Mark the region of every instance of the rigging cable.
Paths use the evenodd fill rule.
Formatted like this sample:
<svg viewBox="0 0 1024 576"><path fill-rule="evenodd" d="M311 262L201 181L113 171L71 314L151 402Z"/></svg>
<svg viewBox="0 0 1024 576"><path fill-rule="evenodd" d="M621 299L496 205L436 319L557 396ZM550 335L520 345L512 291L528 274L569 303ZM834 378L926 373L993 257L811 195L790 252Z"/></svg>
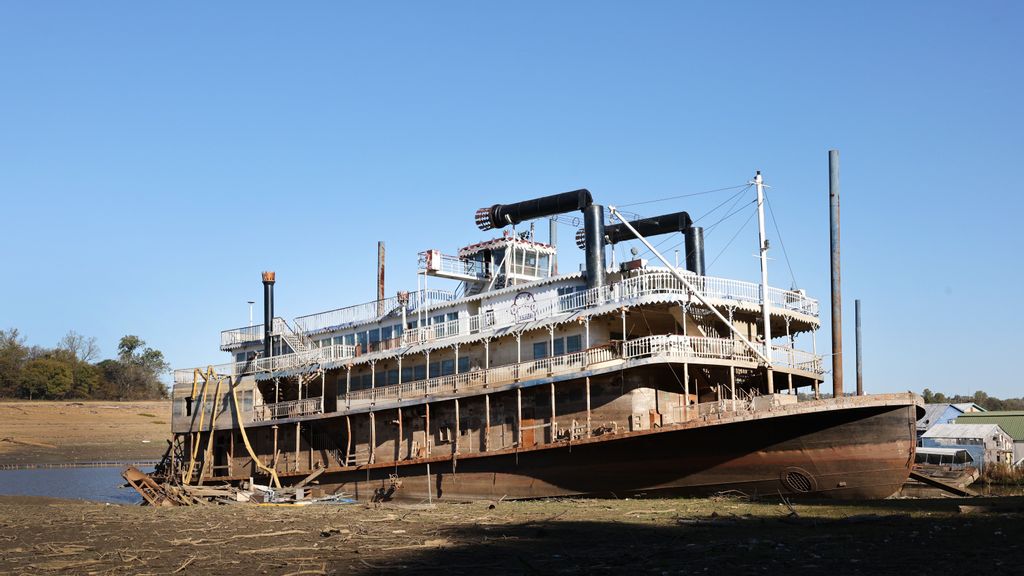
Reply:
<svg viewBox="0 0 1024 576"><path fill-rule="evenodd" d="M767 193L764 194L765 201L768 206L773 225L775 228L784 257L791 276L792 286L794 289L798 286L792 266L785 247L780 229L778 225L769 199Z"/></svg>
<svg viewBox="0 0 1024 576"><path fill-rule="evenodd" d="M738 236L746 227L750 222L755 215L756 215L756 211L752 211L750 216L747 219L741 226L729 241L722 249L712 262L706 267L710 268L723 255L725 251Z"/></svg>
<svg viewBox="0 0 1024 576"><path fill-rule="evenodd" d="M749 187L749 184L743 184L704 191L700 192L683 194L674 196L636 202L617 205L617 207L623 207L640 205L665 201L708 194L740 188Z"/></svg>

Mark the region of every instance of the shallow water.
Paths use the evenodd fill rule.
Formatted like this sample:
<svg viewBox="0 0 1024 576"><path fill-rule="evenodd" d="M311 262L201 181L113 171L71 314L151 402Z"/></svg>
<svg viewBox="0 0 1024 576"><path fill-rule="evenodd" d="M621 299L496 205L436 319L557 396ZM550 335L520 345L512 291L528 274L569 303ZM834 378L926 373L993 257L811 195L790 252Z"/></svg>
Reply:
<svg viewBox="0 0 1024 576"><path fill-rule="evenodd" d="M95 467L93 468L62 468L11 470L0 471L0 494L6 495L38 496L77 499L124 504L138 504L142 498L132 489L119 487L125 483L121 475L122 467Z"/></svg>

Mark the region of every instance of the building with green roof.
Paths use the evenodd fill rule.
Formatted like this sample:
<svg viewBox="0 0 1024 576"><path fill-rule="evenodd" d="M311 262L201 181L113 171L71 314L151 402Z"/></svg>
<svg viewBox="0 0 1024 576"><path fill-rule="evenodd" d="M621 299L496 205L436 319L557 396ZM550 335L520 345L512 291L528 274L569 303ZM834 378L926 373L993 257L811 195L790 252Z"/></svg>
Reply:
<svg viewBox="0 0 1024 576"><path fill-rule="evenodd" d="M1024 411L990 411L983 412L966 413L956 418L955 423L960 424L998 424L1014 441L1014 462L1021 466L1024 456Z"/></svg>

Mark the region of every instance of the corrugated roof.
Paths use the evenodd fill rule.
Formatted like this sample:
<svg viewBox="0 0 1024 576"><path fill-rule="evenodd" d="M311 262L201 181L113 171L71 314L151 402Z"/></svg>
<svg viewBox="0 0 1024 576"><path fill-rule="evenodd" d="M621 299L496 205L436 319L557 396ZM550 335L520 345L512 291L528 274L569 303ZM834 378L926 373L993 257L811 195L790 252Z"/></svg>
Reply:
<svg viewBox="0 0 1024 576"><path fill-rule="evenodd" d="M936 424L936 420L942 416L951 406L962 413L963 411L953 405L946 403L933 404L924 405L925 413L917 422L917 430L926 430L930 427Z"/></svg>
<svg viewBox="0 0 1024 576"><path fill-rule="evenodd" d="M938 424L923 434L923 438L984 438L997 434L1003 430L997 424L993 423L987 424L968 424L957 423L953 424Z"/></svg>
<svg viewBox="0 0 1024 576"><path fill-rule="evenodd" d="M958 417L955 423L962 424L997 424L1016 441L1024 441L1024 411L991 411L980 413L969 413Z"/></svg>

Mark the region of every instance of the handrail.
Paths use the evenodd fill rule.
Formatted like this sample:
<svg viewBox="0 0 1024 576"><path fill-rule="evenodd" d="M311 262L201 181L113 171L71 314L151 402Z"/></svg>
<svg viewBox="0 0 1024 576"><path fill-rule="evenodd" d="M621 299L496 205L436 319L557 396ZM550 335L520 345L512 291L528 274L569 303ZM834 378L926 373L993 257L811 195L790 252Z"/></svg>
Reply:
<svg viewBox="0 0 1024 576"><path fill-rule="evenodd" d="M264 421L284 418L299 417L314 414L318 414L323 412L323 396L318 396L299 400L257 405L253 407L253 417L254 421Z"/></svg>
<svg viewBox="0 0 1024 576"><path fill-rule="evenodd" d="M294 318L297 329L308 334L339 326L370 320L384 316L401 309L397 295L383 299ZM410 292L407 313L412 312L422 307L445 302L452 302L455 298L454 292L436 289L428 289Z"/></svg>
<svg viewBox="0 0 1024 576"><path fill-rule="evenodd" d="M469 389L475 389L530 379L580 371L586 367L601 362L649 357L657 357L683 361L687 360L716 359L752 362L757 362L758 358L751 350L734 339L697 336L669 335L648 336L622 342L619 350L614 351L608 346L536 360L465 372L398 384L354 391L341 395L350 406L353 401L377 401L405 399L435 394L447 394ZM772 345L772 353L778 367L789 367L821 373L821 358L805 351ZM788 361L783 357L797 359Z"/></svg>
<svg viewBox="0 0 1024 576"><path fill-rule="evenodd" d="M251 342L262 340L264 328L263 324L244 327L221 331L221 348L242 345Z"/></svg>
<svg viewBox="0 0 1024 576"><path fill-rule="evenodd" d="M420 254L419 263L419 271L441 272L480 279L485 279L489 277L489 262L467 259L456 256L441 254L430 256L425 252Z"/></svg>

